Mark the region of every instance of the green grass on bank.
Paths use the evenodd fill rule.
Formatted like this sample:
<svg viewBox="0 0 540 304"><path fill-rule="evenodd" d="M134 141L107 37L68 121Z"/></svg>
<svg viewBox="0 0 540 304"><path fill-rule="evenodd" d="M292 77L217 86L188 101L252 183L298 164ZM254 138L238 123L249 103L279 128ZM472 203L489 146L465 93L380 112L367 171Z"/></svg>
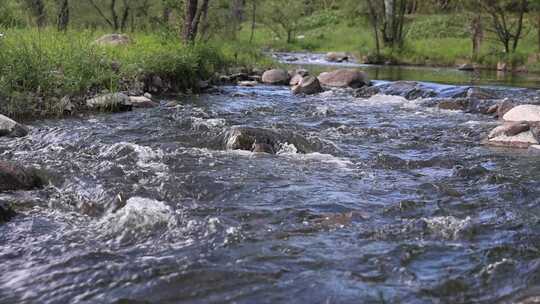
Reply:
<svg viewBox="0 0 540 304"><path fill-rule="evenodd" d="M125 90L134 82L150 75L156 75L174 82L177 87L183 90L195 89L200 79L207 79L216 73L238 66L247 66L270 65L269 61L253 46L239 44L217 43L206 43L185 47L173 33L137 34L129 34L133 41L129 46L111 47L101 47L93 43L104 32L80 31L71 31L67 33L59 33L51 29L39 31L31 29L0 29L5 35L0 41L0 113L12 116L38 116L59 114L63 111L58 101L65 96L82 99L86 96L104 91L113 91Z"/></svg>
<svg viewBox="0 0 540 304"><path fill-rule="evenodd" d="M407 33L406 42L402 50L396 50L382 49L383 56L389 60L404 64L419 65L452 66L472 61L472 44L469 33L467 17L459 14L453 15L415 15L407 25L406 29ZM298 31L295 36L303 36L303 39L296 39L293 43L287 44L284 40L279 38L263 24L258 24L253 43L263 48L286 51L311 51L318 52L341 51L353 53L359 58L374 55L375 49L371 26L361 21L352 22L341 16L335 16L334 22L326 23L320 26ZM540 65L534 58L539 51L536 27L533 20L526 20L524 30L526 34L520 42L517 52L509 58L502 53L502 46L487 31L477 63L494 68L499 60L507 60L519 65L525 65L529 71L540 72ZM248 41L250 34L250 25L245 25L239 34L240 41Z"/></svg>

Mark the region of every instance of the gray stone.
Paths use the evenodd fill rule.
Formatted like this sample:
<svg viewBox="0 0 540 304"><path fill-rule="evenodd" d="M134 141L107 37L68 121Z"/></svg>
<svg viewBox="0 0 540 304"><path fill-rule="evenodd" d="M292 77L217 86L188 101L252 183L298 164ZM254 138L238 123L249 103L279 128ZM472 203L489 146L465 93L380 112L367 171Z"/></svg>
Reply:
<svg viewBox="0 0 540 304"><path fill-rule="evenodd" d="M458 70L465 71L472 71L474 70L474 66L473 65L469 63L467 63L460 65L458 68Z"/></svg>
<svg viewBox="0 0 540 304"><path fill-rule="evenodd" d="M279 151L282 144L293 144L300 153L308 153L313 151L312 145L308 140L301 136L292 132L281 130L241 126L235 126L224 132L221 136L222 144L226 150L239 150L252 151L256 148L266 152L269 151L268 147L271 147L273 151Z"/></svg>
<svg viewBox="0 0 540 304"><path fill-rule="evenodd" d="M111 93L95 97L86 101L86 105L91 109L121 111L125 110L129 110L133 107L129 97L125 94L121 93Z"/></svg>
<svg viewBox="0 0 540 304"><path fill-rule="evenodd" d="M104 46L112 46L127 45L131 43L131 39L126 35L120 34L108 34L103 36L102 36L95 41L96 44Z"/></svg>
<svg viewBox="0 0 540 304"><path fill-rule="evenodd" d="M523 121L536 122L540 122L540 105L519 105L514 107L505 114L504 113L503 120L506 121Z"/></svg>
<svg viewBox="0 0 540 304"><path fill-rule="evenodd" d="M40 187L44 185L45 181L42 175L38 170L29 168L25 168L16 164L4 161L0 161L0 191L30 190L36 188Z"/></svg>
<svg viewBox="0 0 540 304"><path fill-rule="evenodd" d="M343 52L330 52L326 54L325 59L326 61L333 62L341 62L348 61L349 59L349 55Z"/></svg>
<svg viewBox="0 0 540 304"><path fill-rule="evenodd" d="M145 96L131 96L130 95L129 100L133 107L138 108L151 108L156 107L159 105L158 104L154 102L149 98Z"/></svg>
<svg viewBox="0 0 540 304"><path fill-rule="evenodd" d="M303 94L307 95L316 94L322 92L323 90L317 78L313 76L306 76L301 79L300 83L292 88L293 95L294 94Z"/></svg>
<svg viewBox="0 0 540 304"><path fill-rule="evenodd" d="M282 69L273 69L271 70L265 71L262 76L262 82L267 84L280 85L287 85L289 82L289 75L287 71Z"/></svg>
<svg viewBox="0 0 540 304"><path fill-rule="evenodd" d="M344 87L359 88L370 84L367 76L364 72L352 69L340 69L335 71L321 73L318 78L320 83L324 86L333 87L337 87L346 88Z"/></svg>
<svg viewBox="0 0 540 304"><path fill-rule="evenodd" d="M0 114L0 137L2 136L13 137L22 137L26 136L29 132L28 128L24 125L20 124L6 116Z"/></svg>

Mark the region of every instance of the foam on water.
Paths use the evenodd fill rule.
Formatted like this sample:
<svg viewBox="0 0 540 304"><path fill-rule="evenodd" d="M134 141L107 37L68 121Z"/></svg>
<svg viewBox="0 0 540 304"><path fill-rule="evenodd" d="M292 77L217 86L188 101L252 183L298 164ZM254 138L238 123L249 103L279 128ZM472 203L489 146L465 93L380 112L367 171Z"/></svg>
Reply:
<svg viewBox="0 0 540 304"><path fill-rule="evenodd" d="M104 236L111 237L122 243L132 241L137 238L146 237L169 227L174 227L176 223L174 212L168 205L163 202L146 198L134 197L128 200L125 206L116 212L108 214L96 223L96 225Z"/></svg>

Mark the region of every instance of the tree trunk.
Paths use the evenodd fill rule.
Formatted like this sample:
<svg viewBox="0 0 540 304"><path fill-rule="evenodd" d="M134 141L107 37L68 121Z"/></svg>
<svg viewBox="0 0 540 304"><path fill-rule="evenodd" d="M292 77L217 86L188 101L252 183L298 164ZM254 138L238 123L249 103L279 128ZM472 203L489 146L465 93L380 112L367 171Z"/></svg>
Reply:
<svg viewBox="0 0 540 304"><path fill-rule="evenodd" d="M109 10L110 8L111 17L113 25L113 29L114 31L118 31L120 28L120 24L118 16L116 12L116 0L111 0Z"/></svg>
<svg viewBox="0 0 540 304"><path fill-rule="evenodd" d="M185 11L184 24L182 34L183 41L186 43L193 42L194 38L193 27L193 22L197 13L198 7L198 0L186 0L185 5Z"/></svg>
<svg viewBox="0 0 540 304"><path fill-rule="evenodd" d="M374 37L376 48L376 52L377 62L380 58L380 43L378 25L378 19L376 10L374 5L373 4L372 0L367 0L370 18L370 22L373 30L374 32Z"/></svg>
<svg viewBox="0 0 540 304"><path fill-rule="evenodd" d="M478 15L473 18L471 25L472 41L473 45L472 56L473 60L476 60L479 56L480 51L483 38L483 28L481 19L481 15Z"/></svg>
<svg viewBox="0 0 540 304"><path fill-rule="evenodd" d="M69 7L69 0L61 0L61 1L58 14L58 30L61 31L66 31L69 23L70 14Z"/></svg>
<svg viewBox="0 0 540 304"><path fill-rule="evenodd" d="M124 32L127 25L128 18L130 14L130 6L127 0L123 0L124 8L123 15L122 13L122 18L120 22L120 28L122 32Z"/></svg>
<svg viewBox="0 0 540 304"><path fill-rule="evenodd" d="M169 25L172 13L172 9L168 6L166 5L163 9L162 16L162 20L163 24L168 25Z"/></svg>
<svg viewBox="0 0 540 304"><path fill-rule="evenodd" d="M512 46L512 52L515 52L518 46L519 41L521 37L523 25L523 19L525 12L527 9L527 1L529 0L522 0L520 3L520 8L517 28L516 32Z"/></svg>
<svg viewBox="0 0 540 304"><path fill-rule="evenodd" d="M537 28L538 50L540 53L540 13L537 13Z"/></svg>
<svg viewBox="0 0 540 304"><path fill-rule="evenodd" d="M257 7L256 4L256 0L252 0L252 15L251 26L251 30L249 42L252 43L254 36L256 21L256 11ZM539 38L540 36L540 28L539 30ZM539 16L539 21L540 19L540 14ZM539 45L540 47L540 44Z"/></svg>
<svg viewBox="0 0 540 304"><path fill-rule="evenodd" d="M45 5L43 0L25 0L26 4L28 8L36 19L36 24L38 28L42 28L46 26L47 22L47 18Z"/></svg>

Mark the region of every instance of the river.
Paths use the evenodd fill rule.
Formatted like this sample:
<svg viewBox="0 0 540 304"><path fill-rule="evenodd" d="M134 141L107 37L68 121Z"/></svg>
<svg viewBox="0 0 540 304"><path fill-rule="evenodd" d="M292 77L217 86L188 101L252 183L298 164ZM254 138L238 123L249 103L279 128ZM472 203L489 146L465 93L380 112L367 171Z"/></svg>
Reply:
<svg viewBox="0 0 540 304"><path fill-rule="evenodd" d="M335 90L308 97L292 96L287 86L260 86L249 88L224 85L220 93L177 99L175 105L115 114L99 114L75 118L41 120L30 123L31 135L21 139L0 139L0 158L45 168L52 174L52 185L40 190L0 194L0 200L15 201L21 214L0 227L0 303L446 303L508 303L540 293L540 168L539 158L524 151L487 148L479 143L498 122L485 115L441 110L413 101L390 97L373 100L355 98L347 91ZM284 143L276 155L226 150L215 141L226 128L242 125L288 130L317 143L315 151L300 154L294 144Z"/></svg>

